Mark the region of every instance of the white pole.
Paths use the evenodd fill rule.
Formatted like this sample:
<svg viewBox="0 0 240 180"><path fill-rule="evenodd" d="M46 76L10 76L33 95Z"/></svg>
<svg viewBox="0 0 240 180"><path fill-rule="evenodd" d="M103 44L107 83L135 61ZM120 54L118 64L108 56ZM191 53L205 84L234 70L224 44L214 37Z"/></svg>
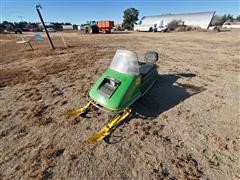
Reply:
<svg viewBox="0 0 240 180"><path fill-rule="evenodd" d="M63 36L63 34L64 33L60 32L61 37L64 44L65 48L67 48L67 45Z"/></svg>

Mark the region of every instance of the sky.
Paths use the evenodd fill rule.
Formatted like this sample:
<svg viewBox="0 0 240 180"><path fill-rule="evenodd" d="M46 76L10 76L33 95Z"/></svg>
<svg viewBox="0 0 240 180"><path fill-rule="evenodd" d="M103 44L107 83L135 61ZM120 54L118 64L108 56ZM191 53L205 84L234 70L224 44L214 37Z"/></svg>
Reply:
<svg viewBox="0 0 240 180"><path fill-rule="evenodd" d="M158 15L164 13L182 13L197 12L216 11L216 14L221 15L230 13L234 15L235 17L239 15L240 4L239 0L169 0L88 0L90 1L84 0L0 0L0 7L1 21L7 20L8 21L20 22L21 21L36 22L40 21L35 8L36 4L41 4L42 8L41 12L45 22L70 22L74 24L79 24L84 23L89 20L113 20L116 24L122 22L123 11L127 8L132 7L138 9L140 13L139 15L139 19L144 16L153 15Z"/></svg>

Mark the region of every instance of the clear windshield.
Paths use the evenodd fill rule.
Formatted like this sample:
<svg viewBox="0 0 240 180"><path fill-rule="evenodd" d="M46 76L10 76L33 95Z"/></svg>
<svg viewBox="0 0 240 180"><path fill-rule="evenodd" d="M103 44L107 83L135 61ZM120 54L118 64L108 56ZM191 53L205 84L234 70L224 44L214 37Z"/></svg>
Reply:
<svg viewBox="0 0 240 180"><path fill-rule="evenodd" d="M131 75L139 75L139 66L137 58L136 53L133 52L128 50L117 50L115 56L113 58L112 62L110 66L110 69L126 74Z"/></svg>

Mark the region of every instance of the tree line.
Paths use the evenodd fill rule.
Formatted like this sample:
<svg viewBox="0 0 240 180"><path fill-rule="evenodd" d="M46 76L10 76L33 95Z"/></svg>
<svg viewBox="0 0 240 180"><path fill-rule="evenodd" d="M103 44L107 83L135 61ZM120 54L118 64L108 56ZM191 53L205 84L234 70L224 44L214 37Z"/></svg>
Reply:
<svg viewBox="0 0 240 180"><path fill-rule="evenodd" d="M24 21L20 22L16 22L2 21L4 22L0 23L0 32L3 32L5 30L10 31L14 31L14 30L19 28L23 30L28 30L32 29L36 31L40 31L41 30L39 26L40 23L32 22L28 22ZM53 22L52 24L51 22L52 27L57 30L62 30L62 25L73 25L68 22L60 22L62 23L57 22ZM74 25L72 26L75 26L77 25Z"/></svg>

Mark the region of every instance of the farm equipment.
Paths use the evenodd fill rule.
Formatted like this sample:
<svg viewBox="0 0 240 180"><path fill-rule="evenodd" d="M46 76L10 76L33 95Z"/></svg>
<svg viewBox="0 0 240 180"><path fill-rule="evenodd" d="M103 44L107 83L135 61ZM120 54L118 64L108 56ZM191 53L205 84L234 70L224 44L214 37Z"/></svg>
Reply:
<svg viewBox="0 0 240 180"><path fill-rule="evenodd" d="M86 24L82 24L80 28L80 30L87 34L89 33L90 34L102 32L105 33L110 33L112 28L114 27L114 22L112 21L97 21L99 22L93 21L87 21L87 23Z"/></svg>
<svg viewBox="0 0 240 180"><path fill-rule="evenodd" d="M110 33L112 28L114 27L114 22L112 21L98 21L97 24L99 31L105 33Z"/></svg>
<svg viewBox="0 0 240 180"><path fill-rule="evenodd" d="M89 34L98 33L99 31L96 21L87 21L87 24L83 24L81 29L85 32L84 33L88 34L89 32Z"/></svg>
<svg viewBox="0 0 240 180"><path fill-rule="evenodd" d="M115 55L110 65L103 74L99 78L92 87L87 96L89 102L82 108L64 113L69 116L79 116L83 114L92 109L91 106L94 106L99 109L109 113L113 113L115 116L108 123L104 128L99 131L94 133L86 142L90 144L101 140L108 136L116 127L120 124L130 115L132 110L130 106L134 103L150 89L156 81L158 77L157 66L155 63L158 59L158 53L151 51L146 53L144 62L139 62L136 55L134 52L127 50L117 50Z"/></svg>

